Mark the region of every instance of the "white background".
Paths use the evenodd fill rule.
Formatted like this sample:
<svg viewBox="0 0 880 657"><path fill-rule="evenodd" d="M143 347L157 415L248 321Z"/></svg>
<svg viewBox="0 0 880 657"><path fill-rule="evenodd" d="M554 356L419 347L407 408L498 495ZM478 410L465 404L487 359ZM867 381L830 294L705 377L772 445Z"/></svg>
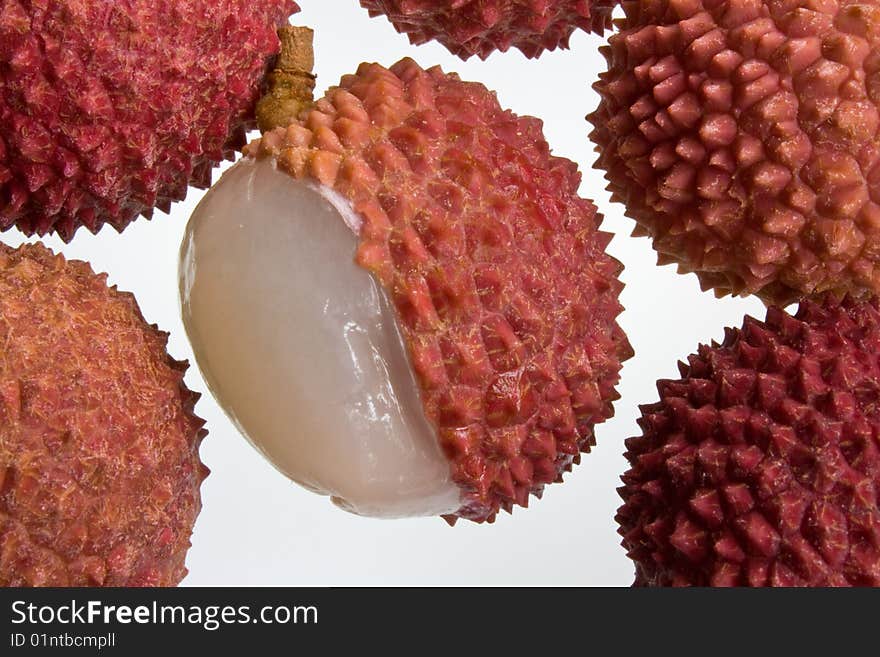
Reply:
<svg viewBox="0 0 880 657"><path fill-rule="evenodd" d="M620 501L615 490L625 466L623 439L637 433L638 405L656 401L656 379L677 376L676 361L689 355L699 343L722 338L724 325L740 325L745 312L764 317L758 300L721 299L700 291L695 276L678 276L672 267L658 268L648 239L628 237L633 225L618 205L610 205L601 173L591 168L595 158L584 116L595 108L598 98L590 87L604 67L600 37L579 33L572 39L571 50L546 53L537 61L526 60L518 51L463 62L435 43L415 48L384 19L371 19L355 0L298 0L304 10L292 20L316 29L316 70L320 92L367 60L388 66L406 55L415 58L424 68L435 64L496 90L503 107L544 119L546 136L555 153L578 162L584 175L582 194L595 200L606 217L604 228L616 234L609 251L625 264L622 323L638 355L624 367L615 419L597 427L598 446L565 480L547 488L543 499L485 526L462 521L451 529L442 519L382 520L359 518L336 509L328 500L301 489L278 473L240 436L208 394L195 409L207 421L210 434L202 446L202 459L213 472L202 487L203 509L195 528L185 585L630 585L634 569L620 546L613 517ZM111 283L135 293L145 317L171 333L170 354L194 361L180 320L177 289L177 252L187 219L203 193L191 189L187 200L173 207L170 217L157 212L153 221L137 220L121 236L108 227L95 237L83 229L68 246L51 237L45 243L69 257L88 260L96 270L109 272ZM185 379L192 390L207 391L195 366ZM13 229L1 238L14 246L25 239Z"/></svg>

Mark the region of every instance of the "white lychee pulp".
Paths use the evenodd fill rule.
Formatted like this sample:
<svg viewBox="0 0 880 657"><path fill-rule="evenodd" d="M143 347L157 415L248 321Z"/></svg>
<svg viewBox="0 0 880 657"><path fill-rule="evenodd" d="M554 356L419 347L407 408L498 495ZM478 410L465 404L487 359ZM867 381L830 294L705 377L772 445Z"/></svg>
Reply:
<svg viewBox="0 0 880 657"><path fill-rule="evenodd" d="M183 320L199 366L213 395L247 438L284 474L307 488L330 496L340 507L361 515L392 517L449 513L459 508L460 491L450 478L449 464L424 413L419 393L391 304L373 275L354 262L359 219L341 197L316 184L297 181L275 168L274 160L244 160L229 170L199 204L189 223L181 249L180 286Z"/></svg>

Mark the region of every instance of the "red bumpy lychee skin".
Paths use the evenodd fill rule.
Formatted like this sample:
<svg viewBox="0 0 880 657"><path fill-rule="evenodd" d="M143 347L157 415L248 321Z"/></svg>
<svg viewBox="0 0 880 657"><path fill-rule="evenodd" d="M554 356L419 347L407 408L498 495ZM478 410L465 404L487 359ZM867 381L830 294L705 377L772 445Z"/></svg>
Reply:
<svg viewBox="0 0 880 657"><path fill-rule="evenodd" d="M597 166L605 170L613 198L626 204L627 214L638 223L635 234L651 236L661 264L677 263L680 273L696 272L704 289L713 288L717 294L756 294L767 302L784 305L806 295L830 290L858 295L880 291L880 112L880 4L876 0L806 1L651 0L623 3L626 15L604 52L610 68L595 86L602 98L598 110L589 117L595 127L592 136L601 151Z"/></svg>
<svg viewBox="0 0 880 657"><path fill-rule="evenodd" d="M232 159L253 124L253 108L259 96L267 62L280 49L275 27L299 8L290 0L47 0L0 0L0 231L15 225L27 234L56 233L68 241L81 225L96 233L106 222L120 231L139 215L151 216L154 207L167 212L171 203L184 198L188 186L209 187L212 168L224 159Z"/></svg>
<svg viewBox="0 0 880 657"><path fill-rule="evenodd" d="M604 251L611 235L598 230L601 218L592 202L576 196L581 177L573 161L551 156L540 121L502 110L495 95L479 84L466 82L435 67L426 71L408 58L389 68L363 63L356 74L347 76L296 123L268 133L248 150L259 157L274 156L279 166L297 178L313 178L343 195L363 219L356 261L373 274L390 294L421 390L425 410L451 463L452 478L463 488L463 507L453 516L491 522L498 510L527 505L530 492L539 496L545 484L556 481L595 443L593 426L611 416L622 360L632 355L629 344L618 324L621 264Z"/></svg>
<svg viewBox="0 0 880 657"><path fill-rule="evenodd" d="M172 360L166 352L167 335L144 323L133 296L106 286L106 275L95 275L86 263L66 260L40 245L26 245L14 250L0 243L0 586L175 586L186 573L184 562L194 522L201 506L199 487L207 472L199 460L198 447L206 432L192 410L198 396L182 384L186 364Z"/></svg>
<svg viewBox="0 0 880 657"><path fill-rule="evenodd" d="M449 51L463 59L476 55L483 59L496 51L505 51L514 46L530 58L537 57L546 50L568 47L570 36L578 29L599 34L610 27L612 11L618 0L361 0L361 5L369 11L371 16L386 16L398 31L407 35L412 43L418 45L434 40L443 44Z"/></svg>
<svg viewBox="0 0 880 657"><path fill-rule="evenodd" d="M764 323L747 316L742 329L729 329L722 345L703 346L680 367L682 379L659 381L660 402L642 407L642 436L627 440L630 467L620 491L625 502L617 514L624 545L637 567L636 585L720 585L781 586L880 585L880 438L880 313L877 301L827 300L823 302L804 301L795 318L772 306Z"/></svg>

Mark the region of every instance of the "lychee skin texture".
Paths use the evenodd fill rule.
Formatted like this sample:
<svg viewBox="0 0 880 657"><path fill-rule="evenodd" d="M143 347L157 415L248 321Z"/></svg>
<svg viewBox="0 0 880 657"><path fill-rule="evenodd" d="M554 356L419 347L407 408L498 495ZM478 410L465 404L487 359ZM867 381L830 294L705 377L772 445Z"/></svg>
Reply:
<svg viewBox="0 0 880 657"><path fill-rule="evenodd" d="M609 69L595 86L602 98L598 110L589 117L595 128L591 136L601 152L597 166L605 170L613 198L626 204L627 214L638 223L634 234L651 236L661 264L677 263L680 273L696 273L704 289L713 288L718 296L756 294L768 303L785 305L806 295L832 291L863 296L867 291L880 292L880 111L880 4L876 0L815 3L805 1L732 2L722 0L652 0L624 3L625 16L604 52Z"/></svg>
<svg viewBox="0 0 880 657"><path fill-rule="evenodd" d="M600 34L611 25L611 13L618 0L361 0L361 4L373 17L386 16L398 32L405 33L413 44L419 45L435 40L443 44L449 51L463 59L476 55L483 59L496 51L505 51L514 46L530 58L536 58L545 51L568 47L569 39L575 30L579 29Z"/></svg>
<svg viewBox="0 0 880 657"><path fill-rule="evenodd" d="M880 585L880 439L880 361L880 313L877 301L827 300L823 302L803 301L795 318L772 306L764 323L747 316L741 329L728 329L722 345L703 346L680 367L681 379L658 382L660 402L642 407L643 435L626 441L630 467L619 490L625 502L617 516L624 545L637 568L635 585L794 586Z"/></svg>
<svg viewBox="0 0 880 657"><path fill-rule="evenodd" d="M0 586L175 586L186 574L184 562L192 529L201 505L199 487L208 470L199 461L198 446L206 432L192 410L198 396L182 384L186 364L172 360L166 353L167 335L144 323L133 296L106 286L106 275L95 275L86 263L66 260L38 244L12 249L0 243L0 526Z"/></svg>
<svg viewBox="0 0 880 657"><path fill-rule="evenodd" d="M296 178L312 178L348 198L363 221L356 261L374 275L391 297L421 391L426 415L450 461L453 480L462 488L462 508L447 519L493 520L500 507L510 512L514 505L527 506L529 494L541 495L544 485L559 480L595 442L593 426L612 416L621 361L631 356L631 348L618 323L621 264L604 251L612 236L598 230L601 218L592 202L576 196L581 177L574 162L551 155L539 120L502 110L494 93L434 67L426 71L407 58L388 69L376 64L362 64L355 75L348 75L300 121L267 134L248 151L258 157L275 157L280 168Z"/></svg>
<svg viewBox="0 0 880 657"><path fill-rule="evenodd" d="M189 185L204 188L210 185L212 168L245 144L245 131L254 127L253 114L268 60L279 51L276 27L299 8L290 0L47 0L0 0L0 231L16 226L28 235L55 233L68 242L81 225L96 233L106 222L120 231L139 215L150 217L155 206L167 213L172 202L184 199Z"/></svg>

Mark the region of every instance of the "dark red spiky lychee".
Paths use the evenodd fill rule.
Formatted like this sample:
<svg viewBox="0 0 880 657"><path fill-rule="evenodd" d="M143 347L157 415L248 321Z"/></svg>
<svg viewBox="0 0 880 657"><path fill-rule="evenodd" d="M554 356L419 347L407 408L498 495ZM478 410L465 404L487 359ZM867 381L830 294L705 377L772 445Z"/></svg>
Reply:
<svg viewBox="0 0 880 657"><path fill-rule="evenodd" d="M602 98L598 110L589 117L595 128L591 136L601 152L597 166L605 170L613 197L626 205L627 214L637 222L635 233L652 237L661 264L677 263L680 273L695 272L704 289L713 288L717 294L756 294L767 302L784 305L804 296L829 290L860 295L880 291L880 111L880 2L865 0L818 3L806 1L655 0L623 3L625 15L604 53L609 67L595 86Z"/></svg>
<svg viewBox="0 0 880 657"><path fill-rule="evenodd" d="M167 212L171 203L185 197L188 186L209 187L212 168L244 144L245 131L253 126L253 113L268 61L280 48L275 28L299 7L290 0L51 0L0 0L0 231L17 225L26 235L54 233L69 241L81 225L96 233L106 222L120 231L140 214L150 217L154 207Z"/></svg>
<svg viewBox="0 0 880 657"><path fill-rule="evenodd" d="M604 251L611 236L598 230L601 219L592 203L576 195L581 177L574 162L551 155L539 120L505 111L486 87L405 59L391 68L365 63L292 124L269 132L246 150L250 155L223 176L193 214L181 252L181 284L185 324L208 385L246 434L285 474L360 514L390 516L443 514L490 522L500 508L510 510L561 477L595 443L593 427L612 415L621 363L632 351L618 323L621 264Z"/></svg>
<svg viewBox="0 0 880 657"><path fill-rule="evenodd" d="M371 16L386 16L398 32L405 33L413 44L421 44L435 40L463 59L476 55L483 59L496 51L506 52L511 46L517 48L530 58L537 57L546 50L568 47L570 36L578 29L599 34L610 27L612 11L618 0L361 0L361 5L369 11Z"/></svg>
<svg viewBox="0 0 880 657"><path fill-rule="evenodd" d="M197 396L183 385L186 364L172 360L166 352L167 335L146 324L132 295L107 287L105 275L95 275L86 263L66 260L38 244L12 249L0 243L0 586L174 586L187 574L184 562L193 526L201 505L199 487L207 472L199 460L198 447L205 433L202 421L192 414Z"/></svg>
<svg viewBox="0 0 880 657"><path fill-rule="evenodd" d="M772 306L764 323L747 316L741 329L728 329L722 345L703 346L680 367L681 379L659 381L660 402L642 407L642 436L627 440L627 456L631 465L620 490L625 503L617 514L624 545L636 565L636 585L718 585L783 586L880 585L880 360L880 306L876 300L857 302L848 298L841 302L829 297L822 302L803 301L795 318Z"/></svg>

